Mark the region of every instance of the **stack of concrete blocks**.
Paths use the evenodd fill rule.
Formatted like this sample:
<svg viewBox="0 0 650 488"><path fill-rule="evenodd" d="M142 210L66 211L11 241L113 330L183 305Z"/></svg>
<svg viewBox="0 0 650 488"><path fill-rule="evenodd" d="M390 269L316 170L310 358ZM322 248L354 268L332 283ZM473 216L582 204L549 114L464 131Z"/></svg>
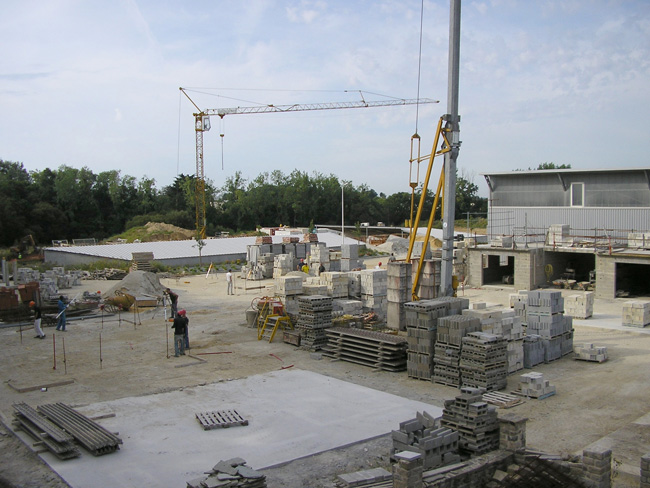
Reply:
<svg viewBox="0 0 650 488"><path fill-rule="evenodd" d="M414 241L411 256L414 259L419 259L422 255L422 251L424 247L424 241ZM427 246L427 249L425 255L425 260L430 260L432 256L431 246Z"/></svg>
<svg viewBox="0 0 650 488"><path fill-rule="evenodd" d="M73 270L69 272L68 273L69 278L71 281L71 285L74 286L80 286L81 284L81 280L83 279L84 275L84 271L80 270Z"/></svg>
<svg viewBox="0 0 650 488"><path fill-rule="evenodd" d="M260 267L260 271L263 279L273 277L274 261L274 255L269 252L260 254L258 261L258 266ZM263 245L259 247L264 247Z"/></svg>
<svg viewBox="0 0 650 488"><path fill-rule="evenodd" d="M483 401L484 389L470 388L461 388L461 393L452 400L445 400L441 426L451 428L459 433L459 449L472 454L479 454L498 449L499 445L499 425L496 408Z"/></svg>
<svg viewBox="0 0 650 488"><path fill-rule="evenodd" d="M343 244L341 247L341 271L344 272L351 271L362 267L362 263L359 259L358 248L358 244Z"/></svg>
<svg viewBox="0 0 650 488"><path fill-rule="evenodd" d="M463 315L452 315L438 319L437 338L434 350L434 371L433 382L449 386L460 387L461 383L460 361L462 346L462 338L472 332L476 332L481 330L480 319Z"/></svg>
<svg viewBox="0 0 650 488"><path fill-rule="evenodd" d="M351 271L347 273L348 277L348 297L361 298L361 271Z"/></svg>
<svg viewBox="0 0 650 488"><path fill-rule="evenodd" d="M433 379L435 345L437 337L437 326L439 318L449 315L449 303L435 300L419 300L421 301L408 302L404 304L405 318L407 329L408 352L407 357L407 371L410 378L429 380Z"/></svg>
<svg viewBox="0 0 650 488"><path fill-rule="evenodd" d="M503 336L479 332L472 332L463 337L460 358L461 383L463 387L483 388L487 391L494 391L504 389L507 385L507 343Z"/></svg>
<svg viewBox="0 0 650 488"><path fill-rule="evenodd" d="M346 299L332 299L332 317L339 317L345 315L360 316L362 313L362 303L360 300Z"/></svg>
<svg viewBox="0 0 650 488"><path fill-rule="evenodd" d="M333 271L340 272L341 270L341 263L342 253L339 251L331 251L330 249L329 254L329 260L330 265L329 267L329 271Z"/></svg>
<svg viewBox="0 0 650 488"><path fill-rule="evenodd" d="M317 351L323 348L327 343L326 329L332 327L332 298L324 295L314 295L312 296L304 296L298 297L299 312L297 325L300 332L300 348L312 351Z"/></svg>
<svg viewBox="0 0 650 488"><path fill-rule="evenodd" d="M514 309L515 315L520 318L522 325L527 326L526 317L526 307L528 296L526 292L522 292L518 294L510 294L510 308Z"/></svg>
<svg viewBox="0 0 650 488"><path fill-rule="evenodd" d="M292 255L286 254L279 254L274 256L274 261L273 278L278 278L287 274L290 272L295 270L294 263L294 259Z"/></svg>
<svg viewBox="0 0 650 488"><path fill-rule="evenodd" d="M500 235L502 236L495 236L491 238L489 243L491 247L512 248L513 242L512 236Z"/></svg>
<svg viewBox="0 0 650 488"><path fill-rule="evenodd" d="M422 456L424 469L428 470L459 462L460 458L458 454L458 442L459 436L457 432L447 427L441 427L441 418L434 418L426 412L417 412L415 419L399 423L399 430L392 430L393 446L391 450L391 458L401 451L410 451L418 453Z"/></svg>
<svg viewBox="0 0 650 488"><path fill-rule="evenodd" d="M327 294L333 298L348 298L348 277L346 273L330 271L321 273L320 278L321 283L326 285L327 289Z"/></svg>
<svg viewBox="0 0 650 488"><path fill-rule="evenodd" d="M437 298L440 283L441 259L429 260L424 261L421 274L416 291L417 296L422 300ZM419 260L412 260L412 276L414 276L419 265Z"/></svg>
<svg viewBox="0 0 650 488"><path fill-rule="evenodd" d="M556 391L555 386L550 384L549 380L545 380L542 373L536 372L531 372L520 375L519 393L523 396L540 399L550 396L555 394Z"/></svg>
<svg viewBox="0 0 650 488"><path fill-rule="evenodd" d="M541 336L545 351L545 362L549 362L560 358L564 355L572 353L573 347L573 337L572 318L564 315L564 300L560 291L544 290L528 291L528 299L526 307L527 315L527 333Z"/></svg>
<svg viewBox="0 0 650 488"><path fill-rule="evenodd" d="M637 327L643 328L650 323L650 302L640 301L628 301L623 304L622 315L622 326Z"/></svg>
<svg viewBox="0 0 650 488"><path fill-rule="evenodd" d="M594 292L586 292L583 294L575 294L564 297L564 314L579 319L586 319L593 316Z"/></svg>
<svg viewBox="0 0 650 488"><path fill-rule="evenodd" d="M291 315L296 315L298 312L298 304L297 300L298 296L302 294L303 290L303 281L301 276L278 276L274 281L275 295L281 299L287 312Z"/></svg>
<svg viewBox="0 0 650 488"><path fill-rule="evenodd" d="M302 287L304 295L328 295L328 290L326 284L321 284L319 278L315 277L308 277L306 281L304 282ZM315 282L310 280L316 280Z"/></svg>
<svg viewBox="0 0 650 488"><path fill-rule="evenodd" d="M14 279L15 284L26 284L32 282L36 282L40 280L40 272L31 268L26 267L17 268L17 273Z"/></svg>
<svg viewBox="0 0 650 488"><path fill-rule="evenodd" d="M607 347L603 346L597 347L590 343L584 344L574 344L574 359L601 363L608 359L607 352Z"/></svg>
<svg viewBox="0 0 650 488"><path fill-rule="evenodd" d="M373 311L382 319L386 320L387 308L387 270L383 269L367 269L361 271L361 299L365 312Z"/></svg>
<svg viewBox="0 0 650 488"><path fill-rule="evenodd" d="M533 334L529 334L524 337L523 341L524 363L524 368L529 369L536 365L544 362L545 354L545 348L541 336Z"/></svg>
<svg viewBox="0 0 650 488"><path fill-rule="evenodd" d="M318 269L322 263L326 271L330 271L330 261L329 250L325 243L312 243L310 246L310 252L309 263L312 268Z"/></svg>
<svg viewBox="0 0 650 488"><path fill-rule="evenodd" d="M570 230L570 226L567 224L552 224L549 228L547 238L547 245L552 246L565 247L569 247L573 245L573 238L569 234Z"/></svg>
<svg viewBox="0 0 650 488"><path fill-rule="evenodd" d="M636 249L650 249L650 233L641 233L635 232L633 233L628 233L628 247Z"/></svg>
<svg viewBox="0 0 650 488"><path fill-rule="evenodd" d="M39 281L39 287L42 300L50 300L58 295L58 288L57 283L54 279L45 277Z"/></svg>
<svg viewBox="0 0 650 488"><path fill-rule="evenodd" d="M387 266L387 326L392 329L402 331L406 331L406 322L404 304L412 300L411 291L411 273L412 267L410 263L402 262L389 262Z"/></svg>

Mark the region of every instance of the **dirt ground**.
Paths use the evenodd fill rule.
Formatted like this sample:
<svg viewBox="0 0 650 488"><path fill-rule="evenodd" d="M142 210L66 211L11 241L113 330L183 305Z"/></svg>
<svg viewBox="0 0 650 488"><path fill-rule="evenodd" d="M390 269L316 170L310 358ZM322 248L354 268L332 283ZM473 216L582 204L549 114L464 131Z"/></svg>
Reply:
<svg viewBox="0 0 650 488"><path fill-rule="evenodd" d="M256 330L246 326L246 312L254 298L271 294L272 280L248 285L263 288L243 290L244 282L236 280L236 296L226 296L225 274L160 280L179 294L179 306L186 309L190 320L191 354L201 353L204 363L186 367L175 367L197 361L189 357L174 358L172 339L162 308L141 311L139 315L107 316L70 321L66 332L56 333L56 364L53 354L54 328L45 328L45 340L34 339L32 328L0 328L0 369L1 373L0 418L10 426L14 402L25 402L32 406L60 401L76 406L134 396L146 395L214 382L229 381L290 366L307 370L440 407L458 393L457 389L408 378L406 373L376 372L361 365L333 361L276 340L272 343L257 340ZM575 361L568 357L536 367L557 389L557 394L542 401L528 400L523 404L500 413L514 413L528 418L527 443L530 448L552 453L575 453L598 440L612 446L614 459L621 464L614 482L615 487L638 486L638 469L640 456L650 451L650 420L639 420L649 412L650 331L619 327L623 300L601 300L596 303L594 319L574 322L576 343L585 342L607 346L610 359L601 364ZM264 470L269 487L331 487L336 474L381 466L389 469L390 437L384 436L370 441L294 461L283 466ZM61 487L68 486L4 426L0 430L0 486L33 487L42 486ZM511 288L465 289L464 297L507 307ZM116 283L109 281L86 281L68 292L72 296L83 291L106 291ZM20 393L16 389L69 381L70 384ZM507 392L518 388L519 374L509 376ZM374 266L376 259L367 261L368 268ZM232 453L245 459L247 453ZM395 429L399 422L409 419L395 419Z"/></svg>

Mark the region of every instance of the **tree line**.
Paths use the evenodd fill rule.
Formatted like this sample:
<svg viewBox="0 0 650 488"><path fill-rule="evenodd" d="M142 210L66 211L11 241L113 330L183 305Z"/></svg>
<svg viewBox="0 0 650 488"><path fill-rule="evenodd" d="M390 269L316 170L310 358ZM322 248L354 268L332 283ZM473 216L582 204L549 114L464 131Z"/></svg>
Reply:
<svg viewBox="0 0 650 488"><path fill-rule="evenodd" d="M92 238L100 240L119 234L132 227L143 225L150 221L163 222L190 229L195 228L195 176L179 174L172 184L157 189L155 180L146 176L140 179L111 170L96 174L86 167L79 169L64 165L55 170L49 169L28 172L21 163L0 160L0 246L11 246L27 235L32 235L38 243L48 243L54 240ZM379 221L389 225L402 225L409 218L411 206L411 192L400 192L388 195L374 191L364 184L356 186L333 175L311 174L294 169L288 176L281 171L265 172L248 182L239 171L228 178L220 189L206 180L206 215L208 236L220 231L238 232L255 230L260 227L284 225L305 227L315 224L340 226L342 189L346 226L368 221L372 225ZM467 213L478 214L486 212L487 200L478 196L478 186L462 175L457 180L456 216L464 219ZM429 190L426 196L422 219L427 217L433 202L433 193ZM416 189L415 202L419 203L421 189Z"/></svg>

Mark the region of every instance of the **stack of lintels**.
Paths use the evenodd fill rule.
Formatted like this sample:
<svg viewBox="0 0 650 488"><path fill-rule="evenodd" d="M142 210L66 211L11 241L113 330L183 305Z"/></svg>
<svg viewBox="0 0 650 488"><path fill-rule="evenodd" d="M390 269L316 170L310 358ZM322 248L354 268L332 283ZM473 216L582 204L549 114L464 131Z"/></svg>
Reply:
<svg viewBox="0 0 650 488"><path fill-rule="evenodd" d="M464 387L482 388L488 391L504 389L507 385L507 343L502 335L489 334L485 332L472 332L462 338L462 345L460 359L461 382Z"/></svg>
<svg viewBox="0 0 650 488"><path fill-rule="evenodd" d="M650 323L650 302L638 301L627 301L623 304L622 315L622 326L639 327L643 328Z"/></svg>
<svg viewBox="0 0 650 488"><path fill-rule="evenodd" d="M119 449L119 444L124 443L121 439L98 424L64 403L61 403L42 405L36 408L41 413L62 429L71 434L77 442L94 455L98 456L114 452Z"/></svg>
<svg viewBox="0 0 650 488"><path fill-rule="evenodd" d="M407 369L409 377L419 379L431 380L433 376L434 364L434 349L437 337L437 326L439 318L449 315L449 302L434 300L419 300L421 301L408 302L404 304L406 327L407 325L408 358Z"/></svg>
<svg viewBox="0 0 650 488"><path fill-rule="evenodd" d="M421 300L437 298L439 287L441 276L441 259L436 259L434 260L425 260L423 264L421 275L418 281L418 286L416 290L416 294ZM413 269L412 273L415 274L419 265L419 260L414 259L412 262Z"/></svg>
<svg viewBox="0 0 650 488"><path fill-rule="evenodd" d="M572 318L563 314L564 301L560 291L544 290L528 291L528 299L526 307L527 313L527 334L541 335L545 353L544 361L548 362L558 359L573 352L573 337Z"/></svg>
<svg viewBox="0 0 650 488"><path fill-rule="evenodd" d="M300 296L298 299L299 311L298 322L297 326L300 331L301 341L301 348L311 351L316 351L322 349L327 343L327 338L326 329L332 326L332 298L324 295L315 295L311 296Z"/></svg>
<svg viewBox="0 0 650 488"><path fill-rule="evenodd" d="M234 458L232 459L219 461L211 470L206 472L207 476L203 476L186 482L187 488L235 488L239 487L244 488L266 488L267 486L265 475L247 466L245 460L241 458Z"/></svg>
<svg viewBox="0 0 650 488"><path fill-rule="evenodd" d="M73 436L53 423L43 415L24 403L12 405L16 411L14 414L15 419L14 422L16 427L21 429L40 442L51 452L60 459L68 459L80 456L80 450L75 446Z"/></svg>
<svg viewBox="0 0 650 488"><path fill-rule="evenodd" d="M405 331L407 327L405 313L404 304L411 301L411 271L412 267L410 263L402 262L389 262L387 268L387 326L392 329Z"/></svg>
<svg viewBox="0 0 650 488"><path fill-rule="evenodd" d="M333 298L348 298L348 277L346 273L334 271L320 273L320 282L327 286L327 294Z"/></svg>
<svg viewBox="0 0 650 488"><path fill-rule="evenodd" d="M608 359L607 352L607 347L603 346L597 347L590 343L584 344L574 344L574 359L595 362L603 362Z"/></svg>
<svg viewBox="0 0 650 488"><path fill-rule="evenodd" d="M275 287L275 295L281 299L287 312L292 315L298 313L299 304L297 302L298 296L302 294L303 288L303 278L300 276L279 276L274 279Z"/></svg>
<svg viewBox="0 0 650 488"><path fill-rule="evenodd" d="M460 388L461 384L460 360L463 341L463 337L472 332L477 332L481 330L480 320L474 317L470 317L465 315L449 315L438 320L437 340L435 345L434 364L435 362L433 382L449 386Z"/></svg>
<svg viewBox="0 0 650 488"><path fill-rule="evenodd" d="M517 393L523 396L539 399L542 399L555 394L556 390L554 385L551 385L549 381L544 379L542 373L534 372L529 372L520 376L520 387Z"/></svg>
<svg viewBox="0 0 650 488"><path fill-rule="evenodd" d="M294 259L292 255L288 254L279 254L274 256L274 261L273 278L278 278L285 275L294 270Z"/></svg>
<svg viewBox="0 0 650 488"><path fill-rule="evenodd" d="M347 299L334 299L332 302L332 317L339 317L345 315L359 316L362 315L362 305L361 301L357 300Z"/></svg>
<svg viewBox="0 0 650 488"><path fill-rule="evenodd" d="M361 295L361 270L354 270L356 271L351 271L347 273L348 277L348 296L351 297L360 299Z"/></svg>
<svg viewBox="0 0 650 488"><path fill-rule="evenodd" d="M358 244L343 244L341 247L341 271L346 272L361 268L361 261L359 261Z"/></svg>
<svg viewBox="0 0 650 488"><path fill-rule="evenodd" d="M484 402L482 396L484 389L468 388L463 387L460 394L452 400L445 400L441 425L453 429L459 433L459 449L474 454L480 454L499 448L499 427L496 408Z"/></svg>
<svg viewBox="0 0 650 488"><path fill-rule="evenodd" d="M405 339L396 335L361 329L340 327L336 327L327 330L327 345L324 349L324 356L355 363L371 367L375 369L393 372L405 371L406 367L406 356L407 344Z"/></svg>
<svg viewBox="0 0 650 488"><path fill-rule="evenodd" d="M514 311L509 309L499 310L487 309L485 303L480 302L472 304L472 309L462 311L464 315L472 316L480 319L482 332L502 336L507 342L507 370L508 374L521 370L524 366L523 337L523 328L520 317L516 316Z"/></svg>
<svg viewBox="0 0 650 488"><path fill-rule="evenodd" d="M575 294L564 297L564 314L579 319L586 319L593 316L594 292L586 292L583 294Z"/></svg>
<svg viewBox="0 0 650 488"><path fill-rule="evenodd" d="M361 298L363 305L365 311L373 311L383 319L386 319L387 305L387 270L381 269L369 269L361 271Z"/></svg>
<svg viewBox="0 0 650 488"><path fill-rule="evenodd" d="M441 427L441 418L434 418L426 412L416 412L416 418L405 422L401 422L397 431L392 431L393 446L391 450L391 458L399 451L409 451L421 454L423 462L423 468L427 470L459 462L460 458L458 454L458 443L459 433L447 427Z"/></svg>

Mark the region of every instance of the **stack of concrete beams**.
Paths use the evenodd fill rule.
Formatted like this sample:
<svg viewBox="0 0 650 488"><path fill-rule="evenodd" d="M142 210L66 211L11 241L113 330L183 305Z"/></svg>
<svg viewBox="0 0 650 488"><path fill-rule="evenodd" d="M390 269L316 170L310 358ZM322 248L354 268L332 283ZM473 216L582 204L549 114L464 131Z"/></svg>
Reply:
<svg viewBox="0 0 650 488"><path fill-rule="evenodd" d="M449 386L461 387L460 361L462 344L462 338L471 332L476 332L481 330L480 320L478 318L461 315L451 315L446 317L443 317L438 320L437 339L434 350L434 371L433 382Z"/></svg>
<svg viewBox="0 0 650 488"><path fill-rule="evenodd" d="M423 463L423 469L428 470L460 462L460 458L458 454L458 432L446 427L441 427L441 418L434 418L426 412L416 412L416 418L399 424L399 430L392 430L393 446L391 450L391 459L397 452L406 451L421 453Z"/></svg>
<svg viewBox="0 0 650 488"><path fill-rule="evenodd" d="M332 312L332 316L336 317L344 315L351 315L358 316L362 314L362 303L360 300L346 299L333 299L332 304L333 305Z"/></svg>
<svg viewBox="0 0 650 488"><path fill-rule="evenodd" d="M586 292L583 294L575 294L564 297L564 314L579 319L586 319L593 316L594 296L594 292Z"/></svg>
<svg viewBox="0 0 650 488"><path fill-rule="evenodd" d="M649 324L650 324L650 302L638 301L628 301L623 304L622 315L622 326L638 327L642 328Z"/></svg>
<svg viewBox="0 0 650 488"><path fill-rule="evenodd" d="M344 272L351 271L362 267L358 252L358 244L343 244L341 247L341 271Z"/></svg>
<svg viewBox="0 0 650 488"><path fill-rule="evenodd" d="M276 278L283 276L294 270L294 259L292 255L288 254L279 254L274 256L274 264L273 277Z"/></svg>
<svg viewBox="0 0 650 488"><path fill-rule="evenodd" d="M499 425L495 406L488 405L483 399L484 390L475 388L461 388L461 393L452 400L445 400L441 426L451 428L459 433L459 449L476 455L498 449L499 445Z"/></svg>
<svg viewBox="0 0 650 488"><path fill-rule="evenodd" d="M573 351L573 337L572 318L564 315L564 301L560 291L544 290L528 291L528 299L526 307L527 313L527 333L541 336L545 351L545 362L553 361Z"/></svg>
<svg viewBox="0 0 650 488"><path fill-rule="evenodd" d="M387 326L392 329L406 331L406 322L404 304L411 301L411 273L412 267L410 263L402 262L389 262L387 268Z"/></svg>
<svg viewBox="0 0 650 488"><path fill-rule="evenodd" d="M407 343L405 339L396 335L355 328L335 327L327 330L327 345L324 350L323 354L337 360L342 360L368 366L374 369L395 372L405 371L407 363L406 359Z"/></svg>
<svg viewBox="0 0 650 488"><path fill-rule="evenodd" d="M361 271L359 270L357 271L351 271L347 273L348 277L348 297L361 298Z"/></svg>
<svg viewBox="0 0 650 488"><path fill-rule="evenodd" d="M416 291L417 296L422 300L435 298L438 296L439 286L441 278L441 262L440 258L435 260L424 260L423 267ZM416 272L419 264L419 260L412 260L412 264L413 268L412 275Z"/></svg>
<svg viewBox="0 0 650 488"><path fill-rule="evenodd" d="M320 278L321 283L327 285L327 294L333 298L348 298L348 277L346 273L331 271L321 273Z"/></svg>
<svg viewBox="0 0 650 488"><path fill-rule="evenodd" d="M300 340L301 348L311 351L316 351L322 349L327 343L327 338L326 329L332 326L332 298L324 295L315 295L311 296L302 296L298 297L299 312L297 325L300 332L301 339Z"/></svg>
<svg viewBox="0 0 650 488"><path fill-rule="evenodd" d="M437 337L437 326L439 318L449 315L449 302L434 300L419 300L421 301L408 302L404 304L406 327L407 327L408 357L407 369L409 377L419 379L432 380L434 367L434 350Z"/></svg>
<svg viewBox="0 0 650 488"><path fill-rule="evenodd" d="M41 413L24 403L17 403L12 406L16 411L14 414L14 425L36 439L39 442L49 451L60 459L69 459L82 455L74 443L74 437L70 434L54 423Z"/></svg>
<svg viewBox="0 0 650 488"><path fill-rule="evenodd" d="M524 361L524 368L529 369L536 365L544 362L545 351L541 336L532 334L530 334L525 336L523 341Z"/></svg>
<svg viewBox="0 0 650 488"><path fill-rule="evenodd" d="M247 466L245 460L241 458L235 458L220 461L209 471L204 472L208 476L203 476L186 482L186 488L266 488L267 486L265 475Z"/></svg>
<svg viewBox="0 0 650 488"><path fill-rule="evenodd" d="M549 380L545 380L542 373L536 372L531 372L520 375L520 385L517 393L524 396L532 398L541 399L555 394L556 391L555 386L550 384Z"/></svg>
<svg viewBox="0 0 650 488"><path fill-rule="evenodd" d="M463 387L483 388L487 391L500 390L505 388L507 384L507 341L500 335L489 334L484 332L472 332L463 337L460 359L461 383Z"/></svg>
<svg viewBox="0 0 650 488"><path fill-rule="evenodd" d="M361 270L361 298L365 311L373 311L383 319L386 319L387 307L387 270L381 269L371 269L367 270Z"/></svg>
<svg viewBox="0 0 650 488"><path fill-rule="evenodd" d="M605 362L608 358L607 351L607 347L603 346L598 347L591 343L584 344L574 344L574 359L595 362Z"/></svg>

